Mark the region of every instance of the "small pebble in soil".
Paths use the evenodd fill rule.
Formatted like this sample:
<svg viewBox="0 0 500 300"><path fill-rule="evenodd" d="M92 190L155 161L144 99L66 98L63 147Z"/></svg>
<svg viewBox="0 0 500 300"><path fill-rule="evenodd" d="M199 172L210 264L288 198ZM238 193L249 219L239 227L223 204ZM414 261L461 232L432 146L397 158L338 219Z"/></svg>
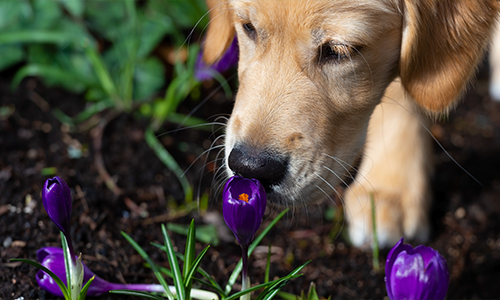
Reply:
<svg viewBox="0 0 500 300"><path fill-rule="evenodd" d="M5 238L3 242L3 246L4 248L8 248L12 243L13 241L12 237L9 236Z"/></svg>
<svg viewBox="0 0 500 300"><path fill-rule="evenodd" d="M465 209L463 207L459 207L455 212L454 214L457 219L461 219L465 217L466 213Z"/></svg>

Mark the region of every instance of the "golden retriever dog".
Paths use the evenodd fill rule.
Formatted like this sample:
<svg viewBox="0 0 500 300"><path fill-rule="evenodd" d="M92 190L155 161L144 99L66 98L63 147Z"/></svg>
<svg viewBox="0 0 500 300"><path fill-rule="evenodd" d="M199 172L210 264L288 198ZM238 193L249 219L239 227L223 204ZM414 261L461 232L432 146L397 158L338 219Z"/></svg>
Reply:
<svg viewBox="0 0 500 300"><path fill-rule="evenodd" d="M240 52L238 74L240 83L233 111L227 125L225 145L225 163L229 177L234 174L258 179L265 185L270 202L287 206L308 205L336 193L344 198L349 232L353 244L357 246L370 245L372 232L370 198L373 194L376 210L376 225L380 246L391 246L403 236L423 243L429 236L429 217L430 197L429 178L432 168L429 158L430 136L426 130L427 118L450 110L463 93L483 56L496 22L500 4L493 0L231 0L227 1L208 1L211 18L204 47L204 58L207 63L216 63L237 34ZM352 184L346 188L346 179L352 176L355 163L363 157ZM342 196L338 188L345 188Z"/></svg>

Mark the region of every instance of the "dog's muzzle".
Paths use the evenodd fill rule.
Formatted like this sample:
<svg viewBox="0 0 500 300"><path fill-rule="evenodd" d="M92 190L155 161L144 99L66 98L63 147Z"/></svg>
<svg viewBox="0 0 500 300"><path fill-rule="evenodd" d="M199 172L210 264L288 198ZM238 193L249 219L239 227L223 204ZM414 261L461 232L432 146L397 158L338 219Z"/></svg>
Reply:
<svg viewBox="0 0 500 300"><path fill-rule="evenodd" d="M270 150L261 150L242 144L237 144L231 151L228 160L228 166L236 175L248 178L254 178L260 181L268 191L273 185L279 184L285 177L288 171L289 163L289 157L282 155Z"/></svg>

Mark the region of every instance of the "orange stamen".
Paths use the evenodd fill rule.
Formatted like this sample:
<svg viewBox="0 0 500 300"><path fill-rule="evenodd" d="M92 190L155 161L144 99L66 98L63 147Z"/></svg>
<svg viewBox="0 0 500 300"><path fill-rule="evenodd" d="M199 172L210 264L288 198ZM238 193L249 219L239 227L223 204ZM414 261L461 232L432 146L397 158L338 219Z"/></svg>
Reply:
<svg viewBox="0 0 500 300"><path fill-rule="evenodd" d="M239 195L239 200L240 200L244 201L248 203L249 199L247 198L249 198L248 194L244 193L243 193Z"/></svg>

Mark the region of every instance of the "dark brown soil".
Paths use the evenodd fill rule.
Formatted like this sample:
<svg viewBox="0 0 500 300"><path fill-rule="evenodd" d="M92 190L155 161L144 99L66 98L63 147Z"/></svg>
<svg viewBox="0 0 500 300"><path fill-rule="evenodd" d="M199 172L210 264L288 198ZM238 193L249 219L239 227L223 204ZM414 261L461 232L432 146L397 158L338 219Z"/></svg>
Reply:
<svg viewBox="0 0 500 300"><path fill-rule="evenodd" d="M0 75L0 107L16 108L11 115L0 117L0 299L49 299L54 297L40 290L35 279L36 269L28 265L9 262L10 258L36 259L36 250L45 246L60 246L59 234L44 211L40 196L43 181L49 177L40 175L43 168L56 167L58 174L68 182L74 196L72 233L75 248L83 253L84 262L99 276L112 282L144 283L156 281L151 271L143 266L143 261L121 235L121 231L128 233L160 264L167 265L165 255L151 246L151 242L162 243L160 224L164 222L187 224L193 217L198 225L206 224L211 216L220 212L220 202L212 191L208 214L200 214L195 210L186 214L174 205L182 205L183 194L176 177L168 171L144 141L143 135L148 121L122 114L113 119L104 131L103 154L106 168L127 197L146 208L149 216L145 218L133 216L121 197L116 197L104 184L95 168L92 131L70 131L53 116L50 109L57 107L72 117L84 107L83 97L46 87L37 79L26 79L16 91L9 90L11 74L5 73ZM429 245L436 249L447 259L451 277L448 298L500 298L500 167L500 103L493 102L486 93L486 79L484 75L467 94L465 100L447 120L433 126L432 131L454 159L483 184L478 184L455 164L436 144L433 158L436 168L433 186L434 205L432 211L433 235ZM311 259L311 263L304 270L304 276L288 284L283 290L296 293L308 288L309 282L315 281L319 294L337 299L381 299L386 297L383 270L378 273L372 271L372 254L351 247L335 231L341 224L338 220L330 221L324 216L330 204L326 203L303 212L289 213L263 242L260 252L250 258L252 283L262 282L267 245L271 243L273 247L272 277L285 275L295 267ZM184 170L198 157L217 136L193 128L161 137L161 141L174 156ZM239 247L222 236L221 244L212 248L201 266L218 279L220 284L225 284L240 254ZM211 166L200 172L205 162L201 159L195 162L186 175L201 194L211 192L214 170ZM220 92L210 99L195 115L213 120L213 116L230 112L232 103ZM82 148L82 157L73 159L68 156L68 147ZM184 236L172 234L175 245L183 252ZM198 103L187 100L180 110L186 114ZM162 131L174 130L177 125L167 125ZM120 299L124 297L109 295L101 299ZM388 251L381 251L382 266ZM202 172L204 177L198 185ZM212 88L206 87L207 94ZM205 245L199 244L200 251Z"/></svg>

